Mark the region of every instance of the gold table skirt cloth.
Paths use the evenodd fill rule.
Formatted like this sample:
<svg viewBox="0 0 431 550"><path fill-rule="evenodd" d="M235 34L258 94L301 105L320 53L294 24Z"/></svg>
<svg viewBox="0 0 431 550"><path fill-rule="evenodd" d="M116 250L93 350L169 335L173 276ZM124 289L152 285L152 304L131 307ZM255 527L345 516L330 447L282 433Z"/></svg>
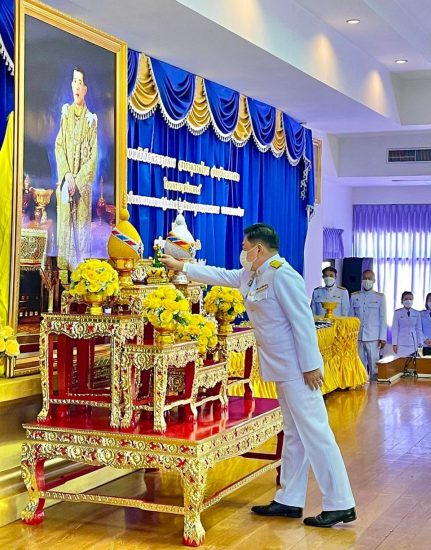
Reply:
<svg viewBox="0 0 431 550"><path fill-rule="evenodd" d="M338 389L353 389L363 386L368 380L368 375L359 357L357 344L360 321L353 317L336 317L332 326L317 329L318 343L324 362L324 382L321 393L326 394ZM253 393L254 397L271 398L277 398L275 383L261 381L257 361L252 373ZM244 353L232 353L229 362L229 370L230 376L239 374L244 365ZM243 395L243 387L240 385L229 388L229 395Z"/></svg>

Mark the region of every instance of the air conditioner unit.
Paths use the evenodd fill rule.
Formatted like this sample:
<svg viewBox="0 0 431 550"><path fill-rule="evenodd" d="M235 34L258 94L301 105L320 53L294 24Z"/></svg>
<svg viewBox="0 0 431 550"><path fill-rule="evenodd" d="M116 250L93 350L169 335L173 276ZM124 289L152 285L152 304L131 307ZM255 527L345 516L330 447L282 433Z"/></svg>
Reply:
<svg viewBox="0 0 431 550"><path fill-rule="evenodd" d="M389 149L387 155L387 163L413 162L431 162L431 148L421 148L417 149Z"/></svg>

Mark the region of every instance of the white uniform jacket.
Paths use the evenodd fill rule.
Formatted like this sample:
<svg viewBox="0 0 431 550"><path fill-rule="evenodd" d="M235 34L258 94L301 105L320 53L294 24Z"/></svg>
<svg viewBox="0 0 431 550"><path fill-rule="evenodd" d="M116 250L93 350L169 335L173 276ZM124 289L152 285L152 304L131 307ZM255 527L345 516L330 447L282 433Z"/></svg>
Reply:
<svg viewBox="0 0 431 550"><path fill-rule="evenodd" d="M392 345L401 346L412 350L408 353L413 353L417 348L423 344L423 338L421 318L420 312L412 308L408 310L405 307L395 310L394 315L392 329ZM410 315L407 314L410 310Z"/></svg>
<svg viewBox="0 0 431 550"><path fill-rule="evenodd" d="M420 312L421 317L422 329L424 341L428 339L431 339L431 310L426 309ZM427 344L428 347L431 344Z"/></svg>
<svg viewBox="0 0 431 550"><path fill-rule="evenodd" d="M282 258L277 254L270 258L255 272L243 269L229 270L189 263L184 266L189 280L214 285L235 287L239 289L244 298L247 313L253 326L258 347L258 353L261 376L264 381L287 381L302 378L302 373L320 368L323 369L323 361L318 346L317 335L312 314L308 304L304 282L301 276Z"/></svg>
<svg viewBox="0 0 431 550"><path fill-rule="evenodd" d="M349 316L360 318L361 324L358 339L360 341L374 341L381 340L386 341L387 335L386 306L386 302L384 294L371 290L367 291L364 290L352 293L350 303L350 309Z"/></svg>
<svg viewBox="0 0 431 550"><path fill-rule="evenodd" d="M323 302L335 302L338 304L334 312L334 316L348 316L349 312L349 297L347 289L343 287L334 284L332 287L319 287L315 288L312 295L311 306L314 315L320 316L325 314L325 310L322 305Z"/></svg>

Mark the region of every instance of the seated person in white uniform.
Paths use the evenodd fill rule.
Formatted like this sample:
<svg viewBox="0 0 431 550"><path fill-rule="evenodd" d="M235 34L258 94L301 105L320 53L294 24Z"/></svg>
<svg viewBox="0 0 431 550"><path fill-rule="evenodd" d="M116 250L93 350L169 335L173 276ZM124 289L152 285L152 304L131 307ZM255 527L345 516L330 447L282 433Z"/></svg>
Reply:
<svg viewBox="0 0 431 550"><path fill-rule="evenodd" d="M328 266L322 270L322 275L325 285L325 286L315 288L312 295L311 308L314 315L320 316L325 314L325 310L322 305L323 302L336 302L337 306L333 312L335 316L348 316L349 312L349 297L347 289L334 283L336 283L337 270L333 267Z"/></svg>
<svg viewBox="0 0 431 550"><path fill-rule="evenodd" d="M421 313L421 317L422 329L424 341L423 346L424 344L424 355L431 355L431 292L427 294L425 302L425 309L419 313Z"/></svg>
<svg viewBox="0 0 431 550"><path fill-rule="evenodd" d="M166 255L161 256L161 261L168 267L176 271L185 271L191 281L238 288L243 296L247 313L254 329L258 350L259 366L262 379L266 381L275 381L283 418L284 440L281 464L281 488L276 492L274 501L267 505L253 507L251 511L262 516L302 517L306 494L310 464L323 497L323 511L316 516L303 519L308 526L329 527L341 522L347 523L356 520L355 504L343 459L329 424L325 405L320 387L323 382L323 361L318 346L316 330L306 294L304 280L278 253L279 243L277 234L272 227L259 222L245 229L240 262L243 268L230 270L190 263L184 263Z"/></svg>
<svg viewBox="0 0 431 550"><path fill-rule="evenodd" d="M401 357L406 357L416 352L418 347L423 346L423 340L421 316L419 311L412 308L413 300L413 293L409 291L402 292L401 300L403 307L395 311L392 326L392 344L394 353Z"/></svg>
<svg viewBox="0 0 431 550"><path fill-rule="evenodd" d="M359 318L361 322L358 338L358 351L361 359L364 365L367 369L371 379L375 378L377 374L376 364L379 359L379 352L386 344L387 327L386 314L386 302L384 294L373 290L375 282L375 273L371 270L365 270L362 274L362 290L357 292L352 292L350 303L350 316Z"/></svg>

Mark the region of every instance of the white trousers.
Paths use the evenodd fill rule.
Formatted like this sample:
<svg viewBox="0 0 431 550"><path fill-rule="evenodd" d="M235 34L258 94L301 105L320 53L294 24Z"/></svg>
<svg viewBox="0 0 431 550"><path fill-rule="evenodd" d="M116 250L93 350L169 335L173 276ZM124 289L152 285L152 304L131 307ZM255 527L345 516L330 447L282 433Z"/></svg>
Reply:
<svg viewBox="0 0 431 550"><path fill-rule="evenodd" d="M358 340L358 352L362 362L367 370L370 376L377 374L377 369L376 364L379 359L379 349L378 340L374 341L364 341Z"/></svg>
<svg viewBox="0 0 431 550"><path fill-rule="evenodd" d="M329 424L326 408L321 391L317 390L313 391L306 385L302 377L296 380L283 382L276 382L278 397L283 417L284 436L281 469L281 488L276 492L275 501L287 505L304 508L310 464L322 494L324 511L345 510L354 507L355 503L347 473L341 453Z"/></svg>

